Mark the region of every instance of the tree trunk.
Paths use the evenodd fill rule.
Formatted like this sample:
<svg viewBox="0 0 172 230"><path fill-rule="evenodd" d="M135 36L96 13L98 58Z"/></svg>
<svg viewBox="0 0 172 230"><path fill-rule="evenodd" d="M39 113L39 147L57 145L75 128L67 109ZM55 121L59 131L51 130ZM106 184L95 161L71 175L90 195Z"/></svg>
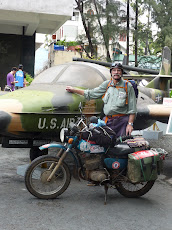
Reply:
<svg viewBox="0 0 172 230"><path fill-rule="evenodd" d="M145 54L146 55L148 55L149 45L149 36L147 33L146 41ZM148 12L148 32L150 28L150 5L149 3Z"/></svg>
<svg viewBox="0 0 172 230"><path fill-rule="evenodd" d="M127 0L127 66L129 63L129 0Z"/></svg>
<svg viewBox="0 0 172 230"><path fill-rule="evenodd" d="M137 54L138 56L138 49L137 51L138 47L138 42L137 44L138 40L138 0L136 0L136 7L135 22L135 67L139 66L138 65Z"/></svg>
<svg viewBox="0 0 172 230"><path fill-rule="evenodd" d="M99 13L97 7L96 1L94 0L93 0L96 11L97 17L100 28L103 38L105 45L107 56L106 58L108 62L111 62L111 59L109 49L109 41L107 41L107 39L104 33L103 28L100 21ZM106 7L108 3L108 0L106 0Z"/></svg>
<svg viewBox="0 0 172 230"><path fill-rule="evenodd" d="M95 54L94 49L91 38L90 32L86 24L86 20L83 13L83 2L80 0L77 1L77 0L74 1L76 2L81 15L82 21L86 35L87 39L88 39L90 51L91 53L91 57Z"/></svg>

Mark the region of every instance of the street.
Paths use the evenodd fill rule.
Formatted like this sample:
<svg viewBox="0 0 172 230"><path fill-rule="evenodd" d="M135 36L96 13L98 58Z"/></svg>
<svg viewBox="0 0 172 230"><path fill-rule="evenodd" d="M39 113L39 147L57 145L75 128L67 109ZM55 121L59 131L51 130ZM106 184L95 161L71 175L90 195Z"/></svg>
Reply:
<svg viewBox="0 0 172 230"><path fill-rule="evenodd" d="M0 147L1 151L0 160L0 182L1 186L0 193L0 205L1 209L0 216L0 230L25 230L23 229L48 230L104 230L116 229L121 230L140 230L144 229L157 230L172 230L172 220L171 216L172 210L172 186L164 181L160 180L156 182L152 189L145 195L141 198L133 199L126 198L120 195L116 190L112 189L108 190L107 205L104 205L104 191L103 187L88 187L86 182L82 181L81 182L74 180L73 178L69 187L64 194L54 200L40 200L34 197L26 190L23 177L18 175L17 174L17 166L27 164L29 163L29 149L5 149Z"/></svg>

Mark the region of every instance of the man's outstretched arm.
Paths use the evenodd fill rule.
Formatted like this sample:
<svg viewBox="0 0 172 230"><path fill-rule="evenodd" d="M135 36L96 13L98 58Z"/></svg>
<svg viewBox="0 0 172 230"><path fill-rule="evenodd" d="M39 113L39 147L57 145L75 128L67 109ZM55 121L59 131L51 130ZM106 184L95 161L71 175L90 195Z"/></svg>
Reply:
<svg viewBox="0 0 172 230"><path fill-rule="evenodd" d="M75 93L80 95L84 95L84 90L80 89L77 89L70 86L68 86L67 85L66 90L71 93Z"/></svg>

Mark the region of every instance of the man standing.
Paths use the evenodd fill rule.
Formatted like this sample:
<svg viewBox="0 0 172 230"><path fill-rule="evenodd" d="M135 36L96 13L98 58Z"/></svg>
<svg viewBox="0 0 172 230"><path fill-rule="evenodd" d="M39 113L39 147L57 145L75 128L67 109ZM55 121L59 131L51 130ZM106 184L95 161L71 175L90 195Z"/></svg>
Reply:
<svg viewBox="0 0 172 230"><path fill-rule="evenodd" d="M19 64L18 70L15 75L16 82L17 81L19 82L15 84L15 88L17 89L22 88L26 86L26 77L23 71L23 65L21 64Z"/></svg>
<svg viewBox="0 0 172 230"><path fill-rule="evenodd" d="M16 75L17 69L18 68L14 67L11 69L11 72L7 74L7 85L9 88L9 90L10 88L13 92L15 88L14 85L15 87L15 82L16 82L14 78L15 73Z"/></svg>
<svg viewBox="0 0 172 230"><path fill-rule="evenodd" d="M67 86L66 89L68 92L75 93L82 95L88 100L92 99L103 98L104 104L104 108L103 108L105 116L104 119L107 125L115 131L117 136L130 135L133 130L133 123L135 118L136 110L136 98L134 90L130 82L126 83L122 78L123 74L123 66L119 63L113 63L110 69L111 81L104 81L101 85L95 88L90 90L86 90L76 89L70 86ZM124 85L127 84L127 87Z"/></svg>

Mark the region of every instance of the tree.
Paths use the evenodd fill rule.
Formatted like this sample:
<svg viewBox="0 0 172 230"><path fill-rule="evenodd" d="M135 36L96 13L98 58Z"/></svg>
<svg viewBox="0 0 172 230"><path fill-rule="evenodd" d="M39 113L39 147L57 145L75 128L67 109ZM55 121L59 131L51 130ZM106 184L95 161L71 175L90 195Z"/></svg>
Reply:
<svg viewBox="0 0 172 230"><path fill-rule="evenodd" d="M133 0L135 1L131 3L132 6L135 11L135 23L133 27L135 29L133 30L135 45L134 43L135 57L135 66L137 66L137 55L146 55L150 54L150 55L154 54L154 38L152 34L151 26L151 22L150 17L151 19L151 13L150 0ZM141 21L140 19L143 14L145 15L145 12L147 12L145 18L147 17L147 20L145 21Z"/></svg>
<svg viewBox="0 0 172 230"><path fill-rule="evenodd" d="M84 19L86 27L83 22L83 24L85 30L86 36L89 42L89 47L91 47L91 43L94 49L97 45L104 45L106 50L106 57L107 61L111 61L110 51L114 46L118 44L119 32L124 33L122 32L126 33L126 28L124 28L121 24L121 17L123 20L124 16L124 12L120 10L120 6L119 2L114 2L114 0L89 0L85 1L82 1L82 2L82 11L81 8L79 9L82 15L82 20L84 23ZM76 0L77 4L81 4L81 1L77 0ZM95 48L94 50L94 55L95 53ZM83 40L83 35L82 38Z"/></svg>
<svg viewBox="0 0 172 230"><path fill-rule="evenodd" d="M90 56L91 59L93 55L94 57L95 52L91 37L89 27L88 25L87 27L86 18L83 11L83 6L84 2L85 2L87 1L79 0L75 0L76 3L79 11L80 11L80 16L81 14L82 21L86 35L86 36L88 40L90 50L91 54L91 58ZM87 55L89 56L88 52Z"/></svg>
<svg viewBox="0 0 172 230"><path fill-rule="evenodd" d="M115 2L112 0L93 0L93 3L96 13L94 16L94 24L98 24L95 31L98 35L97 39L97 43L100 43L104 45L106 50L106 59L109 63L111 61L110 50L111 49L116 45L119 37L119 32L121 31L125 31L123 27L121 25L121 19L123 19L124 13L120 8L120 4L119 2Z"/></svg>
<svg viewBox="0 0 172 230"><path fill-rule="evenodd" d="M156 50L157 52L162 50L163 47L167 45L171 50L172 48L172 18L171 14L172 10L172 1L170 0L151 0L150 5L151 3L152 11L152 16L154 21L157 25L159 29L157 33L156 46Z"/></svg>
<svg viewBox="0 0 172 230"><path fill-rule="evenodd" d="M130 31L129 24L130 24L129 21L130 23L129 16L129 0L127 0L127 64L126 62L127 66L129 62L129 29Z"/></svg>
<svg viewBox="0 0 172 230"><path fill-rule="evenodd" d="M137 56L138 54L138 0L136 0L136 5L135 20L135 65L137 68L138 64Z"/></svg>

